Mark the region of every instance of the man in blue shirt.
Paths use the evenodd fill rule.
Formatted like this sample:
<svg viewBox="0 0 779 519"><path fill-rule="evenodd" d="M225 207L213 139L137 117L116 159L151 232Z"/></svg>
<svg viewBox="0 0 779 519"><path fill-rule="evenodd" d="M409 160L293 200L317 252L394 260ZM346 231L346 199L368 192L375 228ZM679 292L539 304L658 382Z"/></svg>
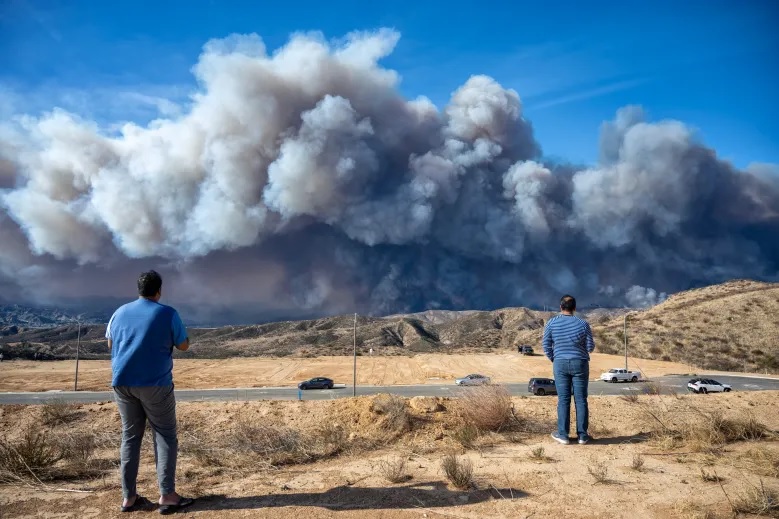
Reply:
<svg viewBox="0 0 779 519"><path fill-rule="evenodd" d="M154 433L154 448L160 495L160 514L169 514L191 504L194 500L178 495L175 490L175 476L178 446L176 423L176 408L172 375L173 362L172 353L174 347L185 352L190 347L186 330L176 310L160 303L162 279L156 271L141 273L138 282L138 299L119 308L110 319L106 331L106 336L112 356L112 384L122 423L121 472L123 495L122 511L127 512L149 507L152 503L135 492L142 440L147 419Z"/></svg>
<svg viewBox="0 0 779 519"><path fill-rule="evenodd" d="M590 326L586 321L575 316L576 302L572 296L566 295L561 298L560 307L561 313L551 318L545 326L543 337L543 347L545 355L552 361L556 388L558 395L558 430L552 434L552 438L563 444L569 444L571 392L573 392L576 410L578 444L587 444L591 439L588 433L588 395L589 363L590 355L595 347Z"/></svg>

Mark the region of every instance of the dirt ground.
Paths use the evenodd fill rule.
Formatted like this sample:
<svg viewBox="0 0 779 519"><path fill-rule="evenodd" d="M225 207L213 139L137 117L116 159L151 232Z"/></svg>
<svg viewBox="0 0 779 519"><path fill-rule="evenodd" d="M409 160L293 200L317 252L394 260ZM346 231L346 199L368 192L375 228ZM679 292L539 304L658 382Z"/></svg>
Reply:
<svg viewBox="0 0 779 519"><path fill-rule="evenodd" d="M670 519L731 517L729 499L735 502L751 488L761 486L779 492L779 442L774 440L738 441L712 452L694 452L687 447L662 445L644 436L651 424L645 421L645 409L663 415L720 410L728 417L752 415L773 431L779 430L778 392L753 392L715 395L641 396L636 403L617 397L591 397L591 431L597 440L590 444L562 446L547 436L554 424L556 398L514 398L515 412L525 426L518 431L485 434L468 450L452 439L462 419L455 400L435 399L438 409L432 413L408 402L413 424L398 437L380 436L387 423L375 411L376 397L320 402L273 402L179 403L180 443L178 490L198 500L182 517L207 518L337 518L341 519L498 518L564 517L577 518L630 517ZM69 419L57 426L46 426L47 434L73 437L90 433L103 441L96 452L97 461L111 468L98 477L45 482L46 488L0 483L0 517L28 519L46 517L64 519L117 517L121 492L116 468L118 461L119 417L112 403L75 406ZM226 445L243 422L247 423L304 428L344 427L350 446L376 438L355 451L346 446L342 453L310 462L272 466L258 458L253 466L234 458L203 458L203 446ZM0 411L0 440L11 441L42 422L42 406L1 406ZM451 452L473 462L474 485L461 491L448 482L441 471L441 458ZM157 492L150 441L144 443L138 493L155 500ZM408 480L394 485L382 477L381 462L405 458ZM637 454L643 456L644 464L640 471L630 468ZM600 467L607 469L599 483L591 473ZM155 511L136 512L132 517L152 517ZM90 493L61 492L53 488L86 490ZM774 465L755 465L762 459L773 459ZM542 457L533 459L532 452L543 447Z"/></svg>
<svg viewBox="0 0 779 519"><path fill-rule="evenodd" d="M525 382L532 377L552 376L551 365L543 355L523 356L516 353L482 354L423 354L407 357L358 356L358 385L407 385L451 383L454 379L472 373L480 373L491 377L495 383ZM292 386L303 380L317 376L327 376L339 383L350 383L352 378L352 357L280 358L253 357L220 360L178 359L174 361L174 378L177 388L195 389L245 387L271 387ZM32 361L0 362L0 391L27 391L72 390L74 381L75 361L36 362ZM111 377L110 361L80 361L79 366L79 390L108 390ZM629 368L642 371L646 377L675 373L689 373L691 366L677 363L630 358ZM624 364L624 357L594 353L591 362L591 378L597 378L601 372Z"/></svg>

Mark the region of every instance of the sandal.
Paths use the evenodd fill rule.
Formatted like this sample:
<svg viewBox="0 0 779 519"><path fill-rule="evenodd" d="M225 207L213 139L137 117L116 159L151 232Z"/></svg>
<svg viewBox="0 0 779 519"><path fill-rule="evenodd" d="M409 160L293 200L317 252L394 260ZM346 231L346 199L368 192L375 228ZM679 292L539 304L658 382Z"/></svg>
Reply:
<svg viewBox="0 0 779 519"><path fill-rule="evenodd" d="M126 506L121 506L121 512L132 512L141 510L149 508L153 506L153 505L149 500L144 497L140 495L136 495L136 497L132 505Z"/></svg>
<svg viewBox="0 0 779 519"><path fill-rule="evenodd" d="M191 505L195 500L192 498L181 497L177 504L168 504L159 506L159 513L163 515L167 515L175 513L180 510Z"/></svg>

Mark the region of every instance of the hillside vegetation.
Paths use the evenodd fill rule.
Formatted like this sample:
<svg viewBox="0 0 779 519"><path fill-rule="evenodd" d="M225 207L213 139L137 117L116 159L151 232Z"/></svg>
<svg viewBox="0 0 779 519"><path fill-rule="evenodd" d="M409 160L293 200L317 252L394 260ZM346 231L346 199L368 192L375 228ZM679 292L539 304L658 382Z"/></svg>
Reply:
<svg viewBox="0 0 779 519"><path fill-rule="evenodd" d="M749 281L734 281L723 284L679 293L653 308L628 313L628 344L630 357L681 362L705 369L779 371L779 285ZM379 355L404 355L427 352L485 352L515 348L520 344L530 344L540 353L543 324L554 313L518 308L506 308L501 310L456 312L436 311L386 317L358 317L356 339L359 354L366 354L371 348ZM353 349L353 316L337 316L320 319L190 330L194 348L181 357L212 358L260 356L290 356L307 357L351 354ZM41 329L7 327L0 331L0 348L8 358L33 358L36 352L45 359L73 358L78 327L70 325ZM624 311L597 310L583 313L591 321L598 352L620 354L624 348ZM82 326L81 352L82 358L108 358L104 337L105 325Z"/></svg>

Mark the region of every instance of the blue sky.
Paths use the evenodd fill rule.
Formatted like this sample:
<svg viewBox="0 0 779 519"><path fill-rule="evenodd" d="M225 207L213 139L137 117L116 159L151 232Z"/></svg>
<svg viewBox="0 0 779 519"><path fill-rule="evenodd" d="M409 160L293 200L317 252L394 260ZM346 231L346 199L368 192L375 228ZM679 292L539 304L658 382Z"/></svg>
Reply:
<svg viewBox="0 0 779 519"><path fill-rule="evenodd" d="M723 157L742 167L752 162L779 162L779 30L779 3L772 0L728 1L723 0L578 2L463 1L322 2L198 1L1 0L0 5L0 115L21 112L36 114L58 105L103 123L130 119L143 122L168 109L165 99L182 100L196 87L190 71L205 41L235 33L259 33L270 50L282 46L292 32L317 30L329 38L339 38L351 31L390 27L402 33L398 48L383 63L402 75L401 92L410 97L425 95L442 107L451 93L472 74L487 74L519 92L546 156L578 162L596 161L598 126L626 104L642 104L652 119L678 118L698 130L702 139Z"/></svg>

